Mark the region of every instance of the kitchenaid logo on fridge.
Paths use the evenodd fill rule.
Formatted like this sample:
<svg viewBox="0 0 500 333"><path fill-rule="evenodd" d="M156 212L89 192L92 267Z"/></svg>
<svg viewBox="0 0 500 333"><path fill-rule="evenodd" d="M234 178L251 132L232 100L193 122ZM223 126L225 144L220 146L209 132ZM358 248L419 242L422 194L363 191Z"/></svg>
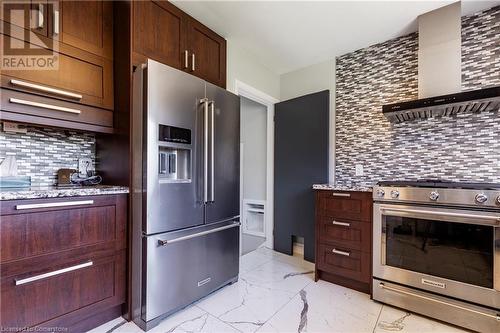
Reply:
<svg viewBox="0 0 500 333"><path fill-rule="evenodd" d="M1 1L0 11L0 16L3 26L3 34L1 40L1 48L2 52L1 57L0 69L5 70L58 70L58 65L59 31L60 27L59 16L59 4L55 1L46 1L38 3L30 0L12 1Z"/></svg>

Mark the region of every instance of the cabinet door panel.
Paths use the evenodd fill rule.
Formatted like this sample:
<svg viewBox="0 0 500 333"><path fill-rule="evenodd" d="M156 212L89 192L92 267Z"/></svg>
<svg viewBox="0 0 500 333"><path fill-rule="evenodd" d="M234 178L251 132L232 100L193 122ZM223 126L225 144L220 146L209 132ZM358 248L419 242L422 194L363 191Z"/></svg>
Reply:
<svg viewBox="0 0 500 333"><path fill-rule="evenodd" d="M32 93L36 93L51 97L63 98L70 101L109 109L113 109L112 61L102 58L89 55L84 57L83 54L76 56L54 52L54 56L58 59L56 70L39 70L35 69L31 70L2 70L2 86L11 89L21 90ZM66 98L50 94L34 89L30 89L17 85L15 86L10 83L12 79L19 79L26 82L37 84L50 88L60 89L68 92L82 95L82 99ZM16 38L4 35L0 35L2 39L2 43L22 42Z"/></svg>
<svg viewBox="0 0 500 333"><path fill-rule="evenodd" d="M226 78L226 41L209 29L193 19L190 19L188 25L188 43L192 58L194 54L194 67L193 64L193 58L189 59L191 60L189 69L193 74L221 87L225 88Z"/></svg>
<svg viewBox="0 0 500 333"><path fill-rule="evenodd" d="M117 229L115 217L115 206L98 207L62 210L49 212L43 212L32 214L22 214L2 216L2 222L0 226L0 240L2 241L0 261L16 260L36 255L46 254L102 242L113 242L124 235L124 231Z"/></svg>
<svg viewBox="0 0 500 333"><path fill-rule="evenodd" d="M171 4L165 1L133 1L133 51L147 57L176 68L180 69L185 67L184 55L185 47L185 14Z"/></svg>
<svg viewBox="0 0 500 333"><path fill-rule="evenodd" d="M61 41L64 43L109 59L112 59L112 35L113 13L111 1L60 1L60 20L59 20L61 35ZM54 31L50 32L55 35Z"/></svg>
<svg viewBox="0 0 500 333"><path fill-rule="evenodd" d="M97 307L103 303L114 305L122 303L125 298L124 292L125 262L123 254L102 258L94 257L90 254L87 260L75 262L71 261L65 262L55 262L52 267L38 270L33 266L31 272L9 277L2 276L1 283L1 301L3 305L1 309L1 317L0 327L32 327L36 325L41 325L45 322L79 310L83 310L89 307ZM39 274L53 273L58 271L58 274L41 278ZM40 278L32 281L26 281L27 278ZM61 273L60 269L69 270Z"/></svg>

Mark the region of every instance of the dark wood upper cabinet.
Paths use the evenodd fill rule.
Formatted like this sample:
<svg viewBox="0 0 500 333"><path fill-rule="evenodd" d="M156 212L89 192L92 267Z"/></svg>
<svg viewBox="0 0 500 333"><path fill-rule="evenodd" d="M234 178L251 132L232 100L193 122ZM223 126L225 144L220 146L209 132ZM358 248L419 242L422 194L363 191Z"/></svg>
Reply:
<svg viewBox="0 0 500 333"><path fill-rule="evenodd" d="M180 69L187 66L185 65L186 35L186 15L176 7L165 1L133 1L133 51L147 58L150 58L173 67Z"/></svg>
<svg viewBox="0 0 500 333"><path fill-rule="evenodd" d="M226 40L167 1L134 1L132 11L133 33L133 58L136 65L150 58L173 67L187 72L224 88L226 84Z"/></svg>
<svg viewBox="0 0 500 333"><path fill-rule="evenodd" d="M113 129L112 111L114 107L113 72L113 2L104 0L88 1L72 1L32 0L28 5L14 4L19 12L24 11L24 17L8 14L0 35L2 46L24 45L20 52L26 52L34 50L42 50L48 65L38 68L31 66L22 70L3 68L0 82L3 94L17 95L7 99L3 98L0 102L0 119L29 123L46 126L70 128L110 133Z"/></svg>
<svg viewBox="0 0 500 333"><path fill-rule="evenodd" d="M100 56L110 59L112 59L113 54L113 10L111 1L59 1L59 7L60 13L53 12L60 17L59 21L60 40L64 43ZM51 26L56 27L57 21ZM56 7L53 11L57 11ZM56 32L52 31L53 35Z"/></svg>
<svg viewBox="0 0 500 333"><path fill-rule="evenodd" d="M226 86L226 40L194 19L189 19L188 26L188 43L191 56L190 70L195 75L217 85L224 87Z"/></svg>

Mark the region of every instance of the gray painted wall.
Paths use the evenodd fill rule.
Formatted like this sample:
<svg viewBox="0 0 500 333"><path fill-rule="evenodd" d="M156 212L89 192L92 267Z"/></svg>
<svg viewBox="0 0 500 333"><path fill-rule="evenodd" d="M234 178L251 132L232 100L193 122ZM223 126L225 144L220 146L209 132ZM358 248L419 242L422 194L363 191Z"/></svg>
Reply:
<svg viewBox="0 0 500 333"><path fill-rule="evenodd" d="M242 168L243 176L243 199L266 200L266 171L267 167L266 163L267 141L267 107L261 104L241 96L241 142L244 144L243 149L243 164Z"/></svg>
<svg viewBox="0 0 500 333"><path fill-rule="evenodd" d="M382 115L381 105L418 98L417 69L418 38L417 32L338 57L336 63L336 184L341 185L352 185L371 186L381 180L432 178L451 180L489 182L500 182L500 116L497 111L479 114L462 114L453 118L449 117L392 124ZM491 9L462 18L462 91L500 85L500 5ZM364 176L355 176L355 167L357 163L364 164Z"/></svg>

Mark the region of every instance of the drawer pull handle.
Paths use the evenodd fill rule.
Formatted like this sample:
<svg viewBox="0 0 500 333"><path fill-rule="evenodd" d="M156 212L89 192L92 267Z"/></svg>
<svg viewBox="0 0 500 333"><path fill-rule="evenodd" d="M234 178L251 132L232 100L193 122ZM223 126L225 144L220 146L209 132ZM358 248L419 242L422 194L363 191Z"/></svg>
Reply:
<svg viewBox="0 0 500 333"><path fill-rule="evenodd" d="M338 250L334 248L333 250L332 248L332 253L340 255L349 257L350 256L350 252Z"/></svg>
<svg viewBox="0 0 500 333"><path fill-rule="evenodd" d="M333 191L332 196L343 197L349 197L352 195L348 193L338 193L334 192Z"/></svg>
<svg viewBox="0 0 500 333"><path fill-rule="evenodd" d="M10 81L11 85L30 89L34 90L53 94L57 95L74 99L80 100L84 97L82 95L63 90L44 86L42 85L26 82L20 80L12 79Z"/></svg>
<svg viewBox="0 0 500 333"><path fill-rule="evenodd" d="M350 227L350 223L336 221L334 220L333 219L332 224L335 225L349 227Z"/></svg>
<svg viewBox="0 0 500 333"><path fill-rule="evenodd" d="M443 305L470 312L481 315L500 321L500 314L493 315L495 314L490 314L472 309L455 304L454 304L430 297L424 295L420 295L415 293L387 286L383 283L379 283L379 287L393 292L402 294L422 299L426 301L431 301Z"/></svg>
<svg viewBox="0 0 500 333"><path fill-rule="evenodd" d="M16 205L16 210L22 210L31 209L44 208L63 207L68 206L85 205L89 205L94 204L94 200L79 200L81 201L77 201L55 202L44 203L34 204L28 204Z"/></svg>
<svg viewBox="0 0 500 333"><path fill-rule="evenodd" d="M80 114L81 110L64 107L58 106L42 103L30 101L23 100L15 98L10 98L9 101L11 103L24 105L38 107L46 109L64 112L76 114Z"/></svg>
<svg viewBox="0 0 500 333"><path fill-rule="evenodd" d="M94 265L92 261L90 261L85 263L69 267L38 275L23 279L15 279L15 284L16 286L25 284L33 282L42 279L62 274L68 272L77 270Z"/></svg>

